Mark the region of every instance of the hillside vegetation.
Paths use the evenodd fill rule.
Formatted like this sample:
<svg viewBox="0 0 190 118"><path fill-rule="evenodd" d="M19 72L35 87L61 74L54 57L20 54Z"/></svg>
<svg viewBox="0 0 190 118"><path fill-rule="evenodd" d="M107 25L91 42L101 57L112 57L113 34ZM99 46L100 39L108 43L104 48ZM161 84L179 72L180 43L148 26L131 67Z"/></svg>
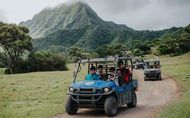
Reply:
<svg viewBox="0 0 190 118"><path fill-rule="evenodd" d="M138 31L128 27L126 25L122 25L116 24L112 22L105 21L100 18L90 6L85 3L81 2L77 2L70 5L64 4L58 6L53 8L47 8L43 10L39 13L35 15L32 19L25 22L21 22L20 25L28 27L30 31L30 34L33 38L33 43L36 50L53 50L57 52L62 52L68 50L70 47L75 46L82 47L82 49L86 51L93 50L103 45L119 43L128 44L130 45L130 40L151 40L156 39L166 33L171 33L176 31L181 28L173 28L165 30L155 31Z"/></svg>
<svg viewBox="0 0 190 118"><path fill-rule="evenodd" d="M168 33L164 35L159 38L158 46L158 50L159 54L170 54L177 55L185 53L189 51L190 51L190 25L187 26L176 31L171 33Z"/></svg>

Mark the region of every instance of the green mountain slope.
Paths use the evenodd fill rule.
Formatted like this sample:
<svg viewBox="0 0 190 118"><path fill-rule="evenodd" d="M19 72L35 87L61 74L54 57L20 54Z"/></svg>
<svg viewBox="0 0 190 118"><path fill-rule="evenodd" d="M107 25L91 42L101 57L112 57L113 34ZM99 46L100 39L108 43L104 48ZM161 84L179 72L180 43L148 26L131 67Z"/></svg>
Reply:
<svg viewBox="0 0 190 118"><path fill-rule="evenodd" d="M64 51L73 46L78 46L86 50L91 50L95 49L100 46L106 44L122 42L123 43L127 42L127 40L139 39L140 40L149 40L153 39L158 38L167 32L171 32L179 29L177 28L159 31L137 31L124 25L119 25L112 22L104 21L85 3L77 2L70 5L63 4L54 8L47 8L43 10L32 18L32 19L25 22L21 22L20 25L27 26L30 30L30 34L33 38L33 44L36 49L51 49L55 50L59 52Z"/></svg>
<svg viewBox="0 0 190 118"><path fill-rule="evenodd" d="M185 53L189 51L190 51L190 25L187 26L178 30L174 32L165 34L160 37L159 40L158 50L160 54L168 54L177 55Z"/></svg>

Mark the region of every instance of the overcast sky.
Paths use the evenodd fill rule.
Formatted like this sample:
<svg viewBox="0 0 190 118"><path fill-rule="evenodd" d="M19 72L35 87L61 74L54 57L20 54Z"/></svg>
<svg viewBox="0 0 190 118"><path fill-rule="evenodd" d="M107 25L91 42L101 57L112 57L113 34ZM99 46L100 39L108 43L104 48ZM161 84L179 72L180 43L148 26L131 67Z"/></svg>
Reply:
<svg viewBox="0 0 190 118"><path fill-rule="evenodd" d="M142 29L157 30L162 29L169 28L173 26L184 26L188 24L190 24L190 0L82 0L87 2L95 11L102 19L115 22L115 23L124 24L134 29ZM33 16L44 8L47 7L52 7L57 5L61 3L67 3L73 1L77 1L75 0L0 0L0 21L2 21L12 23L18 23L22 21L25 21L32 18Z"/></svg>

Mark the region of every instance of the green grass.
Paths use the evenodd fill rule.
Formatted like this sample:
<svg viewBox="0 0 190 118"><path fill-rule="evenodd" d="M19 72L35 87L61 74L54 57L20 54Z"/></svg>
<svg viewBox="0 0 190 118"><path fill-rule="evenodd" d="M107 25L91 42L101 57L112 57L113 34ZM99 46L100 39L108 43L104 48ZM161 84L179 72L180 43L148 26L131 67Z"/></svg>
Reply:
<svg viewBox="0 0 190 118"><path fill-rule="evenodd" d="M72 80L73 65L69 65L70 70L66 71L44 72L37 72L24 74L4 75L0 75L0 118L47 118L51 117L56 114L65 112L64 111L64 104L66 100L67 96L66 97L66 92L70 83Z"/></svg>
<svg viewBox="0 0 190 118"><path fill-rule="evenodd" d="M73 65L68 65L70 70L66 71L44 72L27 73L25 74L3 75L0 74L0 118L49 118L59 113L64 113L64 105L67 97L66 92L72 80ZM161 57L162 67L162 72L169 75L174 77L181 87L181 95L180 99L163 109L163 111L159 114L159 118L190 118L190 53L181 56L173 57ZM83 75L78 75L82 77L83 79ZM84 73L86 72L81 72Z"/></svg>
<svg viewBox="0 0 190 118"><path fill-rule="evenodd" d="M186 54L180 56L172 57L161 57L162 67L162 72L163 72L168 75L172 76L178 82L181 89L181 97L173 103L168 106L169 107L164 108L160 114L159 113L158 118L190 118L190 53L186 53Z"/></svg>
<svg viewBox="0 0 190 118"><path fill-rule="evenodd" d="M6 68L0 68L0 75L3 75L5 72Z"/></svg>

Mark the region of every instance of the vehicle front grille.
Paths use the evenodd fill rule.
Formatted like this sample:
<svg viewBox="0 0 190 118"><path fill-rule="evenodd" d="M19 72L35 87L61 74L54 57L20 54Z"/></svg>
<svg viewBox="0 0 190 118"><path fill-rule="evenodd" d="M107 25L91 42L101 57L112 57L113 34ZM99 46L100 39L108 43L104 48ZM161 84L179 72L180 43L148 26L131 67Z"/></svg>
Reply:
<svg viewBox="0 0 190 118"><path fill-rule="evenodd" d="M149 76L154 77L158 76L158 72L157 74L156 71L151 71L146 75Z"/></svg>
<svg viewBox="0 0 190 118"><path fill-rule="evenodd" d="M80 88L79 92L82 93L93 93L94 91L94 89L92 88Z"/></svg>
<svg viewBox="0 0 190 118"><path fill-rule="evenodd" d="M79 88L78 90L77 88L77 93L76 94L78 95L74 95L72 96L73 98L74 99L79 102L79 103L83 101L88 101L86 102L91 101L96 101L100 99L101 97L101 95L96 95L102 92L102 89L90 88Z"/></svg>
<svg viewBox="0 0 190 118"><path fill-rule="evenodd" d="M94 94L101 93L101 89L89 88L80 88L79 90L79 94Z"/></svg>

